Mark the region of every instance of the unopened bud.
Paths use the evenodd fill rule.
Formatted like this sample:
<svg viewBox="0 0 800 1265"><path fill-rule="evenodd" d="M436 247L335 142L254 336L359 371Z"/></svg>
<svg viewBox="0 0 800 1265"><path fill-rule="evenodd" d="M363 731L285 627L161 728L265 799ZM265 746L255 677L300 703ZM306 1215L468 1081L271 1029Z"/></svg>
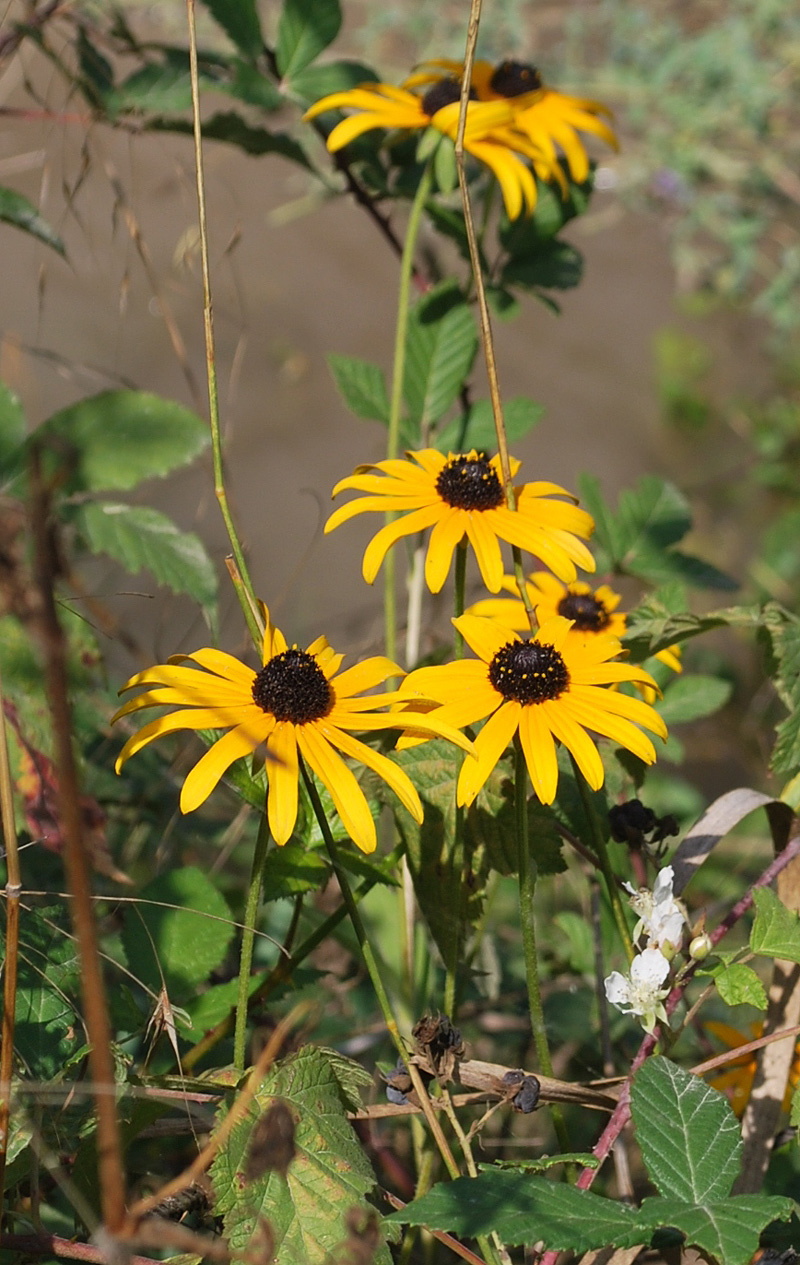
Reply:
<svg viewBox="0 0 800 1265"><path fill-rule="evenodd" d="M689 948L690 957L695 960L701 961L707 957L711 951L713 947L709 934L703 933L694 937L690 943Z"/></svg>

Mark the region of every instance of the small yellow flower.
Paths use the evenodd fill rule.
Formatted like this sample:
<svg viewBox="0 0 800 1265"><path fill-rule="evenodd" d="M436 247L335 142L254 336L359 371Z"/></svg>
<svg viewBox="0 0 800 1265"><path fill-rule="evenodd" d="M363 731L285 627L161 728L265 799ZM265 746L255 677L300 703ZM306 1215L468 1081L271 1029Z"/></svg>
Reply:
<svg viewBox="0 0 800 1265"><path fill-rule="evenodd" d="M479 659L461 660L439 667L418 668L402 682L399 694L408 699L436 699L442 707L431 713L452 726L464 727L488 717L474 742L474 755L464 760L457 785L457 804L471 804L517 732L534 789L542 804L552 804L558 785L556 740L571 752L591 788L599 789L605 779L602 760L588 730L605 735L649 764L657 757L652 743L637 724L666 739L666 726L656 711L640 700L605 687L622 680L653 684L651 677L640 667L610 661L621 652L619 640L607 634L583 641L569 640L571 622L559 616L546 622L530 640L522 640L516 632L495 621L465 614L452 622ZM399 749L425 739L410 732L398 741Z"/></svg>
<svg viewBox="0 0 800 1265"><path fill-rule="evenodd" d="M474 62L471 86L479 102L507 101L516 109L512 129L525 135L528 141L553 162L557 160L557 146L566 157L573 180L583 184L589 173L588 156L578 132L590 133L603 140L616 150L618 146L615 134L601 116L611 117L611 112L600 102L564 94L546 86L535 66L514 60L506 60L495 66L484 60ZM464 68L460 62L438 59L429 62L406 82L407 87L436 84L446 77L460 83Z"/></svg>
<svg viewBox="0 0 800 1265"><path fill-rule="evenodd" d="M627 629L627 615L618 609L622 597L607 584L594 588L582 581L564 584L547 572L531 573L526 582L527 593L539 624L559 615L574 621L569 636L571 640L591 638L599 634L610 634L621 639ZM466 613L495 619L518 631L528 631L529 625L524 603L518 597L483 599L469 607ZM681 646L672 645L653 656L677 673L682 673ZM502 583L502 588L514 594L519 593L516 577L505 574ZM652 704L658 695L658 690L645 684L639 687L646 702Z"/></svg>
<svg viewBox="0 0 800 1265"><path fill-rule="evenodd" d="M337 509L325 524L326 534L358 514L371 511L400 511L402 516L380 529L366 549L362 569L365 581L372 584L389 548L401 538L432 528L425 564L425 579L430 591L439 593L447 577L454 549L466 535L475 552L484 583L491 593L500 591L503 575L500 539L533 554L565 580L575 580L577 566L589 571L595 569L593 557L580 538L587 539L595 526L590 515L573 503L575 498L558 485L548 482L532 482L513 488L517 509L512 511L506 504L499 459L476 451L446 456L433 448L407 454L406 460L391 460L358 467L354 474L342 480L333 488L332 497L346 489L368 494ZM518 471L521 463L513 461L512 475Z"/></svg>
<svg viewBox="0 0 800 1265"><path fill-rule="evenodd" d="M270 831L278 845L285 844L296 826L300 755L329 791L346 831L364 853L376 849L376 830L368 802L340 752L373 770L388 784L416 820L424 820L419 796L406 774L388 758L351 736L349 730L374 731L406 726L402 714L377 713L379 709L398 701L399 693L362 694L404 671L385 657L373 657L340 673L343 655L335 653L323 636L303 650L291 647L267 616L261 669L257 672L227 653L206 647L188 655L177 655L132 677L120 692L140 686L149 687L118 710L113 720L147 708L176 704L180 709L148 723L126 742L115 765L118 773L125 761L156 738L180 730L227 729L188 774L181 791L180 808L186 814L205 802L231 764L265 744L269 788L267 808ZM468 751L472 746L459 731L432 715L422 720L429 733L442 735ZM201 668L181 666L188 661Z"/></svg>
<svg viewBox="0 0 800 1265"><path fill-rule="evenodd" d="M741 1118L749 1101L757 1068L757 1052L750 1052L731 1062L724 1070L709 1079L710 1085L728 1096L732 1108L737 1117ZM763 1029L763 1022L750 1025L749 1033L743 1033L725 1023L710 1021L703 1026L727 1048L731 1050L761 1037ZM800 1081L800 1040L795 1047L795 1056L792 1063L783 1104L784 1111L789 1111L793 1092Z"/></svg>
<svg viewBox="0 0 800 1265"><path fill-rule="evenodd" d="M327 148L334 153L366 132L375 129L423 130L432 127L454 142L458 129L460 88L456 80L446 76L440 76L422 97L404 88L381 83L368 83L356 88L330 94L315 103L304 115L306 122L333 108L357 111L334 127L327 139ZM470 101L468 105L464 145L465 151L486 166L499 182L509 218L516 218L524 211L530 213L536 205L536 185L532 172L519 155L529 160L541 179L565 183L552 146L541 146L527 134L510 126L518 113L509 102L499 99L491 102Z"/></svg>

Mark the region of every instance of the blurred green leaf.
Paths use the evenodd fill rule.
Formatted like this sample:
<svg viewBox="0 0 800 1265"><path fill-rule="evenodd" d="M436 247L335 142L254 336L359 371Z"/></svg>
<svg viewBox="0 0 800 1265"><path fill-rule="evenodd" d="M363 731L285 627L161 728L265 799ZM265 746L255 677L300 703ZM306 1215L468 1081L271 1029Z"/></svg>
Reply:
<svg viewBox="0 0 800 1265"><path fill-rule="evenodd" d="M310 64L321 52L333 42L340 30L342 19L339 0L285 0L279 19L276 58L280 74L290 80Z"/></svg>
<svg viewBox="0 0 800 1265"><path fill-rule="evenodd" d="M33 204L21 194L6 187L0 187L0 221L10 224L30 234L54 249L61 255L65 257L65 248L61 239L46 221L41 217Z"/></svg>
<svg viewBox="0 0 800 1265"><path fill-rule="evenodd" d="M0 382L0 488L7 478L18 472L21 446L25 438L27 429L25 416L18 398L4 383Z"/></svg>
<svg viewBox="0 0 800 1265"><path fill-rule="evenodd" d="M750 936L750 947L753 953L800 963L800 916L787 908L769 888L762 887L754 889L753 896L756 913Z"/></svg>
<svg viewBox="0 0 800 1265"><path fill-rule="evenodd" d="M790 711L790 715L776 727L776 742L771 761L771 768L778 773L791 776L800 766L800 624L789 622L771 630L772 647L777 663L777 670L773 675L775 687L782 701Z"/></svg>
<svg viewBox="0 0 800 1265"><path fill-rule="evenodd" d="M467 451L474 448L480 451L494 452L497 448L497 440L491 401L487 399L480 399L471 404L466 420L458 418L448 423L437 435L435 441L436 446L441 452L456 451ZM520 440L536 426L544 414L544 407L527 397L515 397L504 402L503 413L507 438L511 443Z"/></svg>
<svg viewBox="0 0 800 1265"><path fill-rule="evenodd" d="M384 375L379 366L359 358L329 353L326 359L339 391L348 407L357 417L369 420L378 420L386 424L389 420L389 402Z"/></svg>
<svg viewBox="0 0 800 1265"><path fill-rule="evenodd" d="M281 132L271 132L263 128L251 126L235 112L219 112L202 123L202 133L205 140L216 140L235 145L251 156L261 156L267 154L277 154L311 171L309 161L301 145L291 137ZM191 135L193 130L191 122L186 120L165 118L161 117L148 122L147 130L165 131Z"/></svg>
<svg viewBox="0 0 800 1265"><path fill-rule="evenodd" d="M372 68L361 62L344 60L310 66L292 75L285 84L287 91L304 103L310 105L334 92L347 91L366 83L378 82L378 77Z"/></svg>
<svg viewBox="0 0 800 1265"><path fill-rule="evenodd" d="M684 674L671 682L665 691L663 699L657 700L656 707L668 725L683 723L713 714L726 704L731 696L733 687L730 681L716 677L696 674Z"/></svg>
<svg viewBox="0 0 800 1265"><path fill-rule="evenodd" d="M327 883L332 869L318 851L310 849L298 841L291 840L281 848L272 848L267 854L263 874L263 884L264 900L271 901L297 895L301 893L319 890Z"/></svg>
<svg viewBox="0 0 800 1265"><path fill-rule="evenodd" d="M537 244L529 255L512 257L501 272L502 286L511 288L518 286L525 288L562 289L573 288L579 284L583 273L583 259L579 251L569 243L553 240L543 240Z"/></svg>
<svg viewBox="0 0 800 1265"><path fill-rule="evenodd" d="M458 179L454 144L449 137L443 136L435 151L434 160L434 173L436 185L441 194L447 195L457 187Z"/></svg>
<svg viewBox="0 0 800 1265"><path fill-rule="evenodd" d="M410 415L420 429L429 427L443 415L456 399L471 368L478 345L478 339L472 312L454 287L448 286L432 293L416 304L409 316L403 393Z"/></svg>
<svg viewBox="0 0 800 1265"><path fill-rule="evenodd" d="M231 95L246 103L267 111L276 111L286 106L286 99L273 80L252 65L244 61L236 60L234 64L234 76L228 88Z"/></svg>
<svg viewBox="0 0 800 1265"><path fill-rule="evenodd" d="M255 0L204 0L207 7L234 44L251 59L257 59L263 51L264 44Z"/></svg>
<svg viewBox="0 0 800 1265"><path fill-rule="evenodd" d="M95 553L105 553L120 563L133 575L144 568L148 569L157 581L177 593L184 593L195 599L205 610L212 612L216 608L217 580L214 566L200 538L193 533L182 532L167 516L149 507L104 502L81 505L74 512L73 521L90 550Z"/></svg>
<svg viewBox="0 0 800 1265"><path fill-rule="evenodd" d="M112 66L108 60L90 40L85 25L80 25L78 29L77 42L78 59L83 88L89 100L94 104L103 104L108 94L113 88L114 83Z"/></svg>
<svg viewBox="0 0 800 1265"><path fill-rule="evenodd" d="M35 441L59 456L64 492L123 490L131 489L146 478L161 477L196 458L210 443L208 427L197 415L177 403L146 392L117 390L86 398L55 414L35 432Z"/></svg>

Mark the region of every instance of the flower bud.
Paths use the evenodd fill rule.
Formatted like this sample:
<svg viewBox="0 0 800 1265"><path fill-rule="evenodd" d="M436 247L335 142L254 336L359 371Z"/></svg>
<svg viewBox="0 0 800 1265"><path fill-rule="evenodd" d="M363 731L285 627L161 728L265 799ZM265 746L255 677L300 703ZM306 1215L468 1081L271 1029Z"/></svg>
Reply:
<svg viewBox="0 0 800 1265"><path fill-rule="evenodd" d="M700 962L707 957L711 951L713 947L710 937L707 933L702 933L694 937L691 941L689 947L689 953L691 958Z"/></svg>

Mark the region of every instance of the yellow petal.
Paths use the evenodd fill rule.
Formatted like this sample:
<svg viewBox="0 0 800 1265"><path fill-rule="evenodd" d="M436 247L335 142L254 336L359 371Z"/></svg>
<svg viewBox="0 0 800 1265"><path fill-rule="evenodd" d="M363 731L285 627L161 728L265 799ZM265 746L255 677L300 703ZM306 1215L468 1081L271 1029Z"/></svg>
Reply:
<svg viewBox="0 0 800 1265"><path fill-rule="evenodd" d="M596 746L584 729L568 713L560 704L560 700L550 700L540 704L552 733L567 749L575 759L581 771L592 789L597 790L604 784L604 766Z"/></svg>
<svg viewBox="0 0 800 1265"><path fill-rule="evenodd" d="M530 705L521 708L519 727L520 740L534 791L542 804L551 804L555 798L558 780L558 767L554 740L543 712L537 705Z"/></svg>
<svg viewBox="0 0 800 1265"><path fill-rule="evenodd" d="M653 744L647 735L629 720L585 703L571 692L560 700L565 711L580 724L608 738L636 755L646 763L651 764L655 762L656 754Z"/></svg>
<svg viewBox="0 0 800 1265"><path fill-rule="evenodd" d="M424 815L422 805L417 792L406 773L388 757L378 752L331 725L321 724L320 727L326 738L347 755L365 765L378 774L394 791L404 806L416 821L422 823Z"/></svg>
<svg viewBox="0 0 800 1265"><path fill-rule="evenodd" d="M425 578L427 586L432 593L438 593L443 586L449 572L453 551L464 535L467 515L460 509L441 504L437 521L432 529L425 562Z"/></svg>
<svg viewBox="0 0 800 1265"><path fill-rule="evenodd" d="M255 675L254 671L235 657L221 651L210 648L204 648L187 655L178 655L170 657L170 663L192 660L207 670L250 691Z"/></svg>
<svg viewBox="0 0 800 1265"><path fill-rule="evenodd" d="M112 724L127 715L148 707L169 705L213 707L227 711L239 709L246 711L253 704L241 700L240 694L216 694L214 690L201 690L193 694L184 687L179 689L165 687L151 690L138 695L115 712L111 719Z"/></svg>
<svg viewBox="0 0 800 1265"><path fill-rule="evenodd" d="M521 640L516 632L493 620L489 620L465 614L451 621L474 652L488 665L497 653L507 644Z"/></svg>
<svg viewBox="0 0 800 1265"><path fill-rule="evenodd" d="M475 740L475 757L467 757L462 766L457 785L457 802L459 806L469 806L474 800L509 744L518 726L522 709L519 703L510 701L503 704L487 721Z"/></svg>
<svg viewBox="0 0 800 1265"><path fill-rule="evenodd" d="M189 773L182 788L180 799L181 812L185 814L191 812L204 802L215 788L223 775L234 761L252 752L266 736L264 731L270 718L265 716L261 734L255 731L252 722L239 725L221 738L208 750Z"/></svg>
<svg viewBox="0 0 800 1265"><path fill-rule="evenodd" d="M376 687L392 677L405 677L405 671L391 660L383 656L374 656L354 666L337 676L333 684L338 702Z"/></svg>
<svg viewBox="0 0 800 1265"><path fill-rule="evenodd" d="M296 729L290 721L277 723L267 743L267 750L272 759L267 765L269 788L267 807L269 827L276 844L283 846L290 838L296 822L298 797L298 763Z"/></svg>
<svg viewBox="0 0 800 1265"><path fill-rule="evenodd" d="M438 503L412 512L383 527L368 544L362 563L362 574L368 584L373 583L388 549L404 536L412 535L427 528L437 521L442 511L442 504Z"/></svg>
<svg viewBox="0 0 800 1265"><path fill-rule="evenodd" d="M297 737L301 754L329 791L341 820L347 832L359 848L366 853L374 852L377 842L375 826L368 803L353 774L341 758L332 748L317 724L306 724L297 728Z"/></svg>
<svg viewBox="0 0 800 1265"><path fill-rule="evenodd" d="M157 719L144 726L126 742L116 761L115 768L118 774L125 761L158 737L181 730L220 729L239 724L244 716L253 715L249 719L249 727L252 728L259 715L264 716L252 703L249 708L239 708L224 710L218 707L206 708L193 708L189 710L175 712ZM253 750L260 740L256 738L249 749Z"/></svg>
<svg viewBox="0 0 800 1265"><path fill-rule="evenodd" d="M503 575L503 561L497 538L482 513L474 512L467 516L467 534L475 552L479 568L486 588L493 593L497 593L501 587Z"/></svg>
<svg viewBox="0 0 800 1265"><path fill-rule="evenodd" d="M576 685L571 691L575 696L585 700L598 709L622 716L640 725L666 740L667 736L667 727L659 713L652 707L632 696L600 687Z"/></svg>

